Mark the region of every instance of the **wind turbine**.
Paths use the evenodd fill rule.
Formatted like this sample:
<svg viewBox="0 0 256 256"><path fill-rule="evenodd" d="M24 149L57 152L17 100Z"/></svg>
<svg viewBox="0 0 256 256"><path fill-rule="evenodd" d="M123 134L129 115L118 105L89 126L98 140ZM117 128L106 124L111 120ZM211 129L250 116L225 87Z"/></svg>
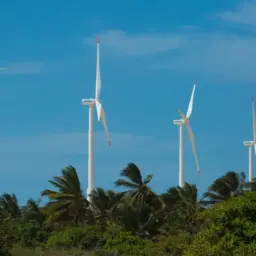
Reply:
<svg viewBox="0 0 256 256"><path fill-rule="evenodd" d="M194 96L196 86L195 82L194 85L191 96L186 116L178 109L178 113L179 113L181 117L182 118L178 120L174 120L174 124L178 126L179 126L179 186L182 187L184 186L184 157L183 138L183 126L186 125L186 126L191 144L192 144L192 148L197 168L198 174L200 174L199 164L194 140L194 135L191 128L189 123L189 119L192 113L193 106Z"/></svg>
<svg viewBox="0 0 256 256"><path fill-rule="evenodd" d="M111 145L111 142L106 122L105 113L101 103L100 100L101 81L100 74L100 66L99 45L99 38L98 36L97 43L97 53L96 74L96 83L95 98L86 99L82 99L82 103L83 105L87 105L89 108L89 119L88 140L88 181L87 196L87 200L90 201L90 196L94 188L94 141L93 120L93 114L94 106L96 106L96 110L98 119L98 121L102 120L102 122L108 141L109 145Z"/></svg>
<svg viewBox="0 0 256 256"><path fill-rule="evenodd" d="M252 182L253 176L253 148L254 146L255 154L256 156L256 125L255 114L254 103L254 99L252 96L252 111L253 129L253 141L244 141L244 146L249 147L249 182Z"/></svg>

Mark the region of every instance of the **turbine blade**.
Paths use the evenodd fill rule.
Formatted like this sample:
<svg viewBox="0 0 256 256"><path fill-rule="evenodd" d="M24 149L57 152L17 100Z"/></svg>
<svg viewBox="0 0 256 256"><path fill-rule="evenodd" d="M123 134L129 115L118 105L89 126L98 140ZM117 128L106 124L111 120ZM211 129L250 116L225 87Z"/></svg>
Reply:
<svg viewBox="0 0 256 256"><path fill-rule="evenodd" d="M111 145L111 140L109 134L106 120L105 113L103 108L101 108L101 118L104 129L108 140L108 144Z"/></svg>
<svg viewBox="0 0 256 256"><path fill-rule="evenodd" d="M252 109L253 125L253 138L255 145L254 143L255 154L256 156L256 123L255 112L254 101L254 97L252 97Z"/></svg>
<svg viewBox="0 0 256 256"><path fill-rule="evenodd" d="M100 69L100 49L99 42L99 38L98 36L97 43L97 53L96 74L96 85L95 98L98 99L99 99L100 95L101 88L101 84Z"/></svg>
<svg viewBox="0 0 256 256"><path fill-rule="evenodd" d="M196 85L196 83L194 83L194 85L191 96L187 112L186 116L189 120L190 115L192 114L193 106L194 96Z"/></svg>
<svg viewBox="0 0 256 256"><path fill-rule="evenodd" d="M96 104L95 102L96 106L96 110L98 119L98 121L100 121L102 109L102 105L99 101L99 100L96 99Z"/></svg>
<svg viewBox="0 0 256 256"><path fill-rule="evenodd" d="M178 109L179 110L177 110L180 115L184 121L185 122L187 122L188 119L182 111Z"/></svg>
<svg viewBox="0 0 256 256"><path fill-rule="evenodd" d="M194 135L190 126L189 123L186 123L186 125L190 141L192 145L192 148L196 164L197 168L198 174L200 174L200 171L198 158L197 154L196 149L194 138Z"/></svg>

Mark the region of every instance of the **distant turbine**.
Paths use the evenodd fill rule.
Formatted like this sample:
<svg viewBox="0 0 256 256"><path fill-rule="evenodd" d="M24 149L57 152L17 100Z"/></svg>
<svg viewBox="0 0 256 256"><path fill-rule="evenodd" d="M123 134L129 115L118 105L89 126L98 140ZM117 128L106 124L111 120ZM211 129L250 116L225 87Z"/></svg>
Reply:
<svg viewBox="0 0 256 256"><path fill-rule="evenodd" d="M98 121L102 120L102 122L105 132L106 133L109 145L111 145L111 141L109 135L107 126L106 122L105 113L101 103L100 102L101 79L100 76L100 66L99 45L99 38L98 36L97 43L97 54L96 75L96 83L95 98L86 99L82 99L82 103L83 105L87 105L89 108L89 120L88 141L88 181L87 196L87 200L90 201L90 196L94 188L94 150L93 117L93 111L95 105L96 107Z"/></svg>
<svg viewBox="0 0 256 256"><path fill-rule="evenodd" d="M249 147L249 177L248 175L249 182L252 182L253 176L253 148L254 146L255 154L256 156L256 123L255 116L254 103L254 99L252 96L252 115L253 133L253 141L244 141L244 146Z"/></svg>
<svg viewBox="0 0 256 256"><path fill-rule="evenodd" d="M178 111L180 115L182 118L178 120L174 120L174 124L179 126L179 186L182 187L184 186L184 165L183 138L183 126L186 125L190 141L192 145L193 153L195 158L198 174L200 174L200 172L197 154L194 140L194 136L191 128L189 123L189 119L192 113L193 106L194 96L196 86L195 82L192 92L187 112L186 117L179 109Z"/></svg>

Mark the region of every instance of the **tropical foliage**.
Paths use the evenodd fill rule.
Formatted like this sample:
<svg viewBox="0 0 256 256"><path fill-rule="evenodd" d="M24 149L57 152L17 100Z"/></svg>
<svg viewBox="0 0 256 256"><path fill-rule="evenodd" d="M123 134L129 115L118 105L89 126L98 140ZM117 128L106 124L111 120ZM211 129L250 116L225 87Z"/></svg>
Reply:
<svg viewBox="0 0 256 256"><path fill-rule="evenodd" d="M60 176L53 177L49 182L52 187L42 191L41 196L48 199L48 203L41 205L40 201L29 199L24 207L19 205L16 195L5 193L0 197L0 256L15 255L46 255L77 255L100 255L107 256L128 255L163 256L167 255L178 256L206 256L245 255L252 256L256 254L256 180L247 184L244 173L228 172L223 176L215 180L200 199L197 188L194 184L185 183L184 187L169 187L164 194L158 194L151 189L150 182L154 176L150 174L143 178L139 168L135 163L130 163L120 173L120 178L114 184L125 189L121 192L96 188L90 196L91 200L87 200L75 168L70 166L63 169Z"/></svg>

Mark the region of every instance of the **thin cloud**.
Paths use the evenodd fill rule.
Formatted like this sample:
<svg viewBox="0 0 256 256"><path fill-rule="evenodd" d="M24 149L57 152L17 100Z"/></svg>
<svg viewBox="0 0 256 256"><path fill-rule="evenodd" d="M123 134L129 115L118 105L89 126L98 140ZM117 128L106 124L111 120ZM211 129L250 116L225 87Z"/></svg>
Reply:
<svg viewBox="0 0 256 256"><path fill-rule="evenodd" d="M237 23L241 23L247 25L256 25L256 3L250 2L252 3L246 3L238 5L237 6L235 11L229 11L221 13L218 15L222 20L229 21Z"/></svg>
<svg viewBox="0 0 256 256"><path fill-rule="evenodd" d="M198 77L207 77L208 79L217 80L225 82L236 82L240 83L243 82L250 83L256 81L255 71L254 68L256 64L256 50L255 46L256 42L256 37L250 36L242 36L217 33L215 34L195 34L193 38L191 38L188 44L180 50L180 54L170 57L163 62L156 64L156 68L166 69L175 72L181 72L195 75Z"/></svg>
<svg viewBox="0 0 256 256"><path fill-rule="evenodd" d="M12 63L8 63L4 65L2 64L1 66L9 69L1 72L0 71L0 75L18 75L35 74L39 74L43 72L45 68L45 66L43 62L16 62Z"/></svg>
<svg viewBox="0 0 256 256"><path fill-rule="evenodd" d="M88 150L88 137L87 133L74 132L72 133L65 133L44 135L17 137L5 137L1 138L0 152L3 154L12 153L31 154L46 153L63 155L64 154L72 155L81 154L87 154ZM104 132L95 132L95 152L126 152L132 150L138 152L155 152L161 150L168 150L172 149L172 141L166 140L159 140L156 138L149 136L137 136L130 134L115 133L111 134L112 140L113 142L111 147L109 147Z"/></svg>
<svg viewBox="0 0 256 256"><path fill-rule="evenodd" d="M183 40L183 36L173 35L168 35L140 34L129 34L123 31L117 30L108 30L108 31L101 33L100 36L102 44L102 47L109 51L113 54L120 55L141 55L158 53L178 48L182 44ZM95 45L96 36L85 38L85 43L91 45Z"/></svg>
<svg viewBox="0 0 256 256"><path fill-rule="evenodd" d="M190 74L195 77L211 79L213 81L221 81L227 83L233 82L242 83L254 83L256 79L254 68L256 64L256 37L251 35L245 35L237 34L226 31L225 33L217 32L204 32L199 29L193 30L189 30L185 29L185 31L174 34L165 35L161 40L161 35L147 35L135 36L126 34L118 34L115 36L117 39L119 35L120 39L111 41L109 36L102 45L106 44L108 49L112 54L114 49L125 55L126 54L139 55L148 53L152 53L155 48L155 53L166 52L165 56L155 60L153 65L150 63L149 67L156 69L161 69L176 72ZM165 38L182 38L181 43L176 45L169 53L168 51L169 47ZM152 48L144 49L142 46L151 39L150 45ZM163 44L156 45L160 42L166 42Z"/></svg>
<svg viewBox="0 0 256 256"><path fill-rule="evenodd" d="M133 34L118 30L111 30L101 33L101 39L102 43L101 47L105 48L103 51L113 55L130 55L137 61L134 56L154 54L153 58L156 57L152 63L152 57L147 67L155 69L161 69L178 73L188 74L199 79L205 79L217 82L232 83L256 83L256 77L254 68L256 64L256 37L250 33L240 33L227 25L226 20L235 23L239 23L253 26L256 25L256 3L246 3L237 7L235 11L229 11L218 14L222 21L218 30L204 30L192 25L177 28L168 34L149 33ZM95 37L90 37L85 39L86 43L95 46ZM158 58L160 53L166 53L159 58Z"/></svg>

